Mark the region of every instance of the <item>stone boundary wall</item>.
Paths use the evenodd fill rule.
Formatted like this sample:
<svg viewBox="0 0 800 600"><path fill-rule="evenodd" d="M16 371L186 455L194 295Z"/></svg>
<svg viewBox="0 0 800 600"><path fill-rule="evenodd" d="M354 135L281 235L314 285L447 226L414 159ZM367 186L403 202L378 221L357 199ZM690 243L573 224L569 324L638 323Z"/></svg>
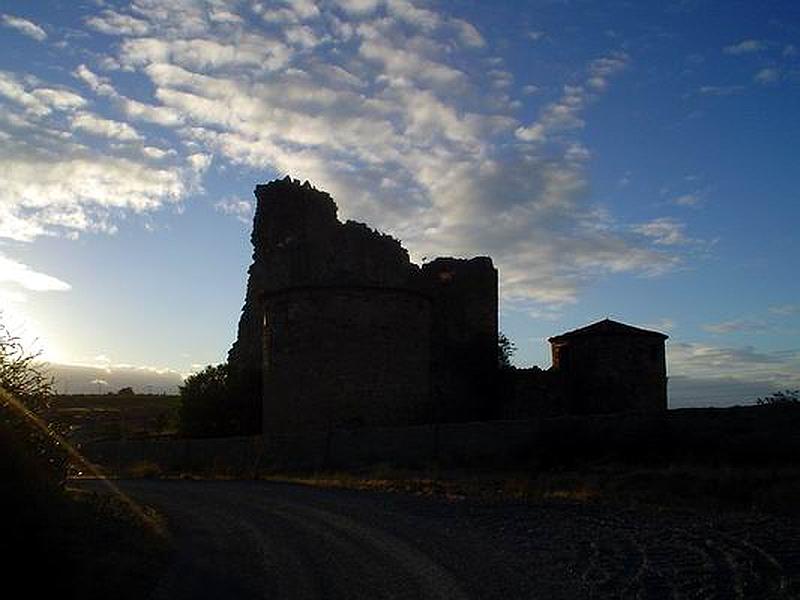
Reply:
<svg viewBox="0 0 800 600"><path fill-rule="evenodd" d="M121 472L139 462L153 463L166 472L226 472L247 476L260 471L302 469L330 469L382 464L422 468L427 465L499 467L580 463L597 459L630 462L700 462L710 464L796 464L800 451L800 405L796 407L738 407L723 409L679 409L657 414L634 414L549 418L537 420L498 421L383 428L367 428L228 438L107 441L84 445L82 451L90 460L112 472Z"/></svg>
<svg viewBox="0 0 800 600"><path fill-rule="evenodd" d="M199 472L208 471L252 473L260 470L341 468L385 463L399 466L420 467L437 462L455 465L491 463L519 458L532 452L538 424L532 421L497 421L456 424L428 425L390 428L364 428L348 430L316 431L259 436L203 439L122 440L95 442L86 445L80 450L91 461L112 472L121 472L137 463L153 463L166 472Z"/></svg>

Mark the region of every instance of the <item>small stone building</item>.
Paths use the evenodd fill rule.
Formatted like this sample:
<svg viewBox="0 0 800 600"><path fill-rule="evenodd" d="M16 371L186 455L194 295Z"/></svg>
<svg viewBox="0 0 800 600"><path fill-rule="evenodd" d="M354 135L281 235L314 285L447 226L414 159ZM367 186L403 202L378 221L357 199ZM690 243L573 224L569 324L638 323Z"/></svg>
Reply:
<svg viewBox="0 0 800 600"><path fill-rule="evenodd" d="M632 411L659 411L667 409L667 384L665 350L667 335L606 319L590 325L550 338L552 353L552 371L557 374L566 414L610 413Z"/></svg>

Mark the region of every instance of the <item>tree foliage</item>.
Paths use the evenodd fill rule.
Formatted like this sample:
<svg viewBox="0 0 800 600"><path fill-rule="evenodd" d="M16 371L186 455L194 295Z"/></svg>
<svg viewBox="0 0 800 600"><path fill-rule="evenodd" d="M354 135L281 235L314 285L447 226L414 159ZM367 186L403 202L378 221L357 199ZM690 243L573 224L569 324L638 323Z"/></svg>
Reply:
<svg viewBox="0 0 800 600"><path fill-rule="evenodd" d="M777 406L800 405L800 390L787 390L783 391L779 391L764 397L758 398L756 402L758 405L769 406Z"/></svg>
<svg viewBox="0 0 800 600"><path fill-rule="evenodd" d="M0 466L3 482L30 485L61 485L66 477L67 454L54 435L53 426L45 422L53 389L53 381L40 361L38 353L31 353L26 350L19 337L12 334L5 324L0 321Z"/></svg>
<svg viewBox="0 0 800 600"><path fill-rule="evenodd" d="M512 368L512 364L511 360L517 349L516 346L504 333L500 332L498 336L498 345L497 349L498 351L498 367L501 369L508 369Z"/></svg>
<svg viewBox="0 0 800 600"><path fill-rule="evenodd" d="M0 387L24 403L29 409L41 414L49 407L49 402L53 392L53 379L47 373L44 365L39 361L40 353L30 352L25 348L20 338L12 333L4 323L0 320Z"/></svg>
<svg viewBox="0 0 800 600"><path fill-rule="evenodd" d="M188 377L180 388L179 429L183 435L191 437L207 437L258 434L261 430L261 400L260 373L245 374L234 372L227 363L216 365L210 365L201 371Z"/></svg>
<svg viewBox="0 0 800 600"><path fill-rule="evenodd" d="M179 389L181 398L181 402L179 412L181 433L191 437L204 437L228 435L232 433L231 415L226 409L226 400L229 394L228 384L229 376L229 369L227 364L220 364L215 366L210 365L198 373L190 375Z"/></svg>

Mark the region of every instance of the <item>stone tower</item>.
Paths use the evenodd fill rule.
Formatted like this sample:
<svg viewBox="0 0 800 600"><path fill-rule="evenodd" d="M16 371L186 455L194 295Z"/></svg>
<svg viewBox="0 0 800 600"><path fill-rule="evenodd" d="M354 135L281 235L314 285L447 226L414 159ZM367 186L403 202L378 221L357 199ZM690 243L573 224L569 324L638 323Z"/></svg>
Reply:
<svg viewBox="0 0 800 600"><path fill-rule="evenodd" d="M288 177L256 187L257 205L251 239L254 251L237 339L228 355L232 377L262 401L264 431L290 431L344 427L400 425L478 419L488 410L479 397L479 382L490 381L496 368L497 318L497 274L489 258L436 260L421 268L410 262L408 253L397 240L354 221L339 222L335 201L326 193Z"/></svg>

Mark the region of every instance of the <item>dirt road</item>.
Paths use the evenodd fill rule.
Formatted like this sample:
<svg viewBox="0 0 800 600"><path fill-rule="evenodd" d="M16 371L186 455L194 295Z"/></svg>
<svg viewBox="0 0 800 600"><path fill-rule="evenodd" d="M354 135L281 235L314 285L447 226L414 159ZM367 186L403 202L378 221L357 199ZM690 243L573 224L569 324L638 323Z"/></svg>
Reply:
<svg viewBox="0 0 800 600"><path fill-rule="evenodd" d="M605 506L562 503L489 505L467 500L450 501L404 495L331 490L266 482L122 481L120 487L138 501L158 508L167 517L177 548L174 562L157 589L157 599L330 599L429 598L433 599L600 598L800 598L800 523L796 520L749 515L703 516L687 513L622 510ZM98 481L77 484L86 489L102 489Z"/></svg>

